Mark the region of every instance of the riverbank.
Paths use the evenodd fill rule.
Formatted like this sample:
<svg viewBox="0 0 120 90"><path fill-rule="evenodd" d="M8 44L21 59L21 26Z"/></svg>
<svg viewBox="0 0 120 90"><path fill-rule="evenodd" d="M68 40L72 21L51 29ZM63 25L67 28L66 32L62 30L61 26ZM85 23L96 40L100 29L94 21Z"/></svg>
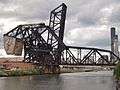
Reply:
<svg viewBox="0 0 120 90"><path fill-rule="evenodd" d="M91 72L95 70L92 69L87 69L77 68L79 69L75 68L77 69L65 68L61 68L60 73L70 73L83 72Z"/></svg>
<svg viewBox="0 0 120 90"><path fill-rule="evenodd" d="M14 58L16 57L12 58L0 58L0 77L4 77L15 76L24 76L28 75L29 76L34 75L38 75L45 74L42 69L42 68L35 65L31 63L26 63L21 61L23 61L23 58L18 57ZM83 72L89 72L94 70L91 69L77 68L65 68L61 67L60 72L61 73L68 73Z"/></svg>
<svg viewBox="0 0 120 90"><path fill-rule="evenodd" d="M28 69L24 70L20 69L22 70L18 69L12 70L0 69L0 77L4 77L17 76L27 76L36 75L40 75L44 74L42 70L43 69L38 68L34 68L32 69ZM84 70L80 69L75 70L69 69L62 69L62 67L60 73L70 73L83 72L91 72L94 70L88 69Z"/></svg>
<svg viewBox="0 0 120 90"><path fill-rule="evenodd" d="M16 76L20 76L31 75L40 75L42 73L40 68L39 70L39 66L38 68L37 66L32 64L33 63L28 63L22 62L23 60L23 58L18 57L16 58L0 58L0 77Z"/></svg>
<svg viewBox="0 0 120 90"><path fill-rule="evenodd" d="M39 69L35 69L23 70L17 70L19 69L13 70L8 70L0 69L0 77L5 77L16 76L20 76L33 75L40 75L42 73Z"/></svg>
<svg viewBox="0 0 120 90"><path fill-rule="evenodd" d="M30 75L28 76L34 75L38 75L45 74L41 67L39 67L31 63L28 63L22 62L23 58L0 58L0 77L4 77L5 75L5 77L14 76L23 76ZM68 73L83 72L94 72L92 71L96 72L100 70L104 70L104 66L103 69L99 68L95 68L91 67L87 68L79 67L67 67L63 66L61 67L60 68L60 73Z"/></svg>

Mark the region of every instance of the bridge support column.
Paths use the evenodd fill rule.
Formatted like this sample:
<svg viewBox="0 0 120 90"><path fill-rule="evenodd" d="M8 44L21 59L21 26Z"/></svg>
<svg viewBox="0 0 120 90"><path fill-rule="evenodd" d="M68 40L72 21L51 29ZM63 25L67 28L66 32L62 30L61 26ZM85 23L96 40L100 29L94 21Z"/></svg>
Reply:
<svg viewBox="0 0 120 90"><path fill-rule="evenodd" d="M42 69L43 69L43 73L48 74L59 74L60 72L60 66L58 65L46 65L48 66L43 66Z"/></svg>

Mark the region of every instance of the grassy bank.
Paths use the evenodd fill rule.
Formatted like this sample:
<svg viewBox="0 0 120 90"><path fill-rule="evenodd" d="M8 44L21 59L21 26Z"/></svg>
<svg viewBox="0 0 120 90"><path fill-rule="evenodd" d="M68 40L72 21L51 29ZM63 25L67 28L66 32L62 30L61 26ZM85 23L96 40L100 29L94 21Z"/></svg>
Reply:
<svg viewBox="0 0 120 90"><path fill-rule="evenodd" d="M114 75L116 79L120 80L120 63L118 63L114 71Z"/></svg>
<svg viewBox="0 0 120 90"><path fill-rule="evenodd" d="M2 77L7 76L5 77L10 76L19 76L32 75L40 75L42 73L41 70L37 69L33 69L25 70L4 70L0 69L0 77Z"/></svg>

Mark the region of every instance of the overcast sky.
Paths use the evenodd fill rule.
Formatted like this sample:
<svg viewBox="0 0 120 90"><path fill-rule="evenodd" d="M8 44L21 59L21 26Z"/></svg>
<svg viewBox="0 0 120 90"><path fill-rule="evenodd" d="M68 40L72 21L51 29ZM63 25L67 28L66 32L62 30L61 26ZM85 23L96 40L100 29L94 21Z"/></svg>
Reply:
<svg viewBox="0 0 120 90"><path fill-rule="evenodd" d="M110 28L113 26L115 26L117 30L117 32L120 38L119 32L120 34L120 26L119 28L120 22L120 0L0 0L0 35L9 31L17 25L19 24L30 23L37 23L46 22L46 24L48 24L49 16L50 11L56 7L60 4L64 2L67 6L67 15L65 28L65 32L64 41L66 45L83 46L95 47L107 49L110 49ZM3 41L1 40L0 40L1 43Z"/></svg>

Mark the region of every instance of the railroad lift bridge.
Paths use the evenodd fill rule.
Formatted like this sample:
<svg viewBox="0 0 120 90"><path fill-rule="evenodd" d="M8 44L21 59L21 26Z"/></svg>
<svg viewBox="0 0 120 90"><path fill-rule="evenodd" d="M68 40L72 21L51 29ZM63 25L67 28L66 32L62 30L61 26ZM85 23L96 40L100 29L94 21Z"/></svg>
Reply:
<svg viewBox="0 0 120 90"><path fill-rule="evenodd" d="M29 24L19 25L4 35L4 46L7 54L17 55L21 55L22 54L22 50L24 50L24 62L29 62L41 66L45 73L60 73L60 65L97 65L95 66L108 65L106 66L116 65L119 61L120 59L116 54L109 50L100 49L96 48L80 47L70 46L66 46L63 41L64 31L66 15L67 6L63 3L62 4L53 10L51 11L50 16L49 25L45 25L44 23L33 24Z"/></svg>

